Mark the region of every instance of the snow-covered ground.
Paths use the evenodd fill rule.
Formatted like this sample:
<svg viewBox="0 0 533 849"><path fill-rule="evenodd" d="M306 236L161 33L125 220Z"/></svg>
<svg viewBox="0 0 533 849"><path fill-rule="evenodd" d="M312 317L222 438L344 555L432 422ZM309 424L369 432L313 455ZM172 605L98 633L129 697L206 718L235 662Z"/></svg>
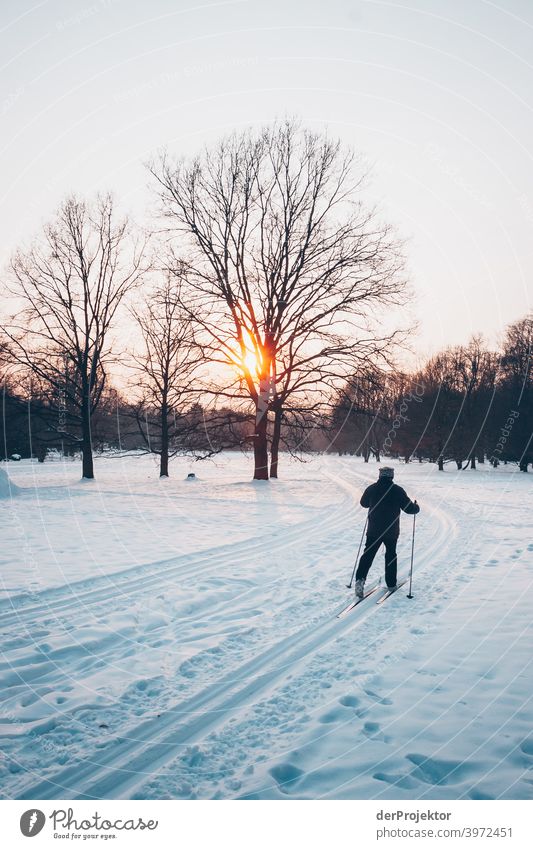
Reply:
<svg viewBox="0 0 533 849"><path fill-rule="evenodd" d="M77 463L9 463L8 471L17 491L0 499L2 592L0 599L1 667L0 783L2 798L355 798L436 799L531 798L533 794L532 672L530 603L533 574L531 492L533 477L507 468L441 473L428 464L397 465L396 479L422 504L417 529L414 599L407 599L404 589L379 607L372 596L343 619L335 616L350 598L346 585L365 518L358 502L362 487L376 476L376 467L353 458L318 457L304 464L283 457L280 481L251 483L249 458L228 454L214 462L191 466L187 460L173 461L170 480L159 481L154 460L146 457L102 458L96 462L97 481L81 483ZM399 548L400 575L408 570L412 518L405 516ZM383 572L380 554L369 576L369 584ZM199 480L184 480L193 469Z"/></svg>

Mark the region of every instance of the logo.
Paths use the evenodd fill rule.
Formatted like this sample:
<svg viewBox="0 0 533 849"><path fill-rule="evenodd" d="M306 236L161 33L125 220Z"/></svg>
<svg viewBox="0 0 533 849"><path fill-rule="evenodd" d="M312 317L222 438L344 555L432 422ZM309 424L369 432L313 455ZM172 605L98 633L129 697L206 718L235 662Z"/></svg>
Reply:
<svg viewBox="0 0 533 849"><path fill-rule="evenodd" d="M30 809L23 813L20 819L20 828L23 835L27 837L33 837L40 833L45 824L46 818L44 813L37 809Z"/></svg>

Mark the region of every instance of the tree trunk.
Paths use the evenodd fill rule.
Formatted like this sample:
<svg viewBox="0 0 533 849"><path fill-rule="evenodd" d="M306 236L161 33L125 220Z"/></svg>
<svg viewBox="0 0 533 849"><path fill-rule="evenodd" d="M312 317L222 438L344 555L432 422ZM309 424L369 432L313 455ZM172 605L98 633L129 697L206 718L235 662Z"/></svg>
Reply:
<svg viewBox="0 0 533 849"><path fill-rule="evenodd" d="M268 455L267 432L268 416L266 411L261 412L258 410L256 416L254 434L254 480L268 480Z"/></svg>
<svg viewBox="0 0 533 849"><path fill-rule="evenodd" d="M89 390L83 390L82 405L82 475L83 479L94 479L93 457L92 452L91 423L91 404Z"/></svg>
<svg viewBox="0 0 533 849"><path fill-rule="evenodd" d="M438 459L438 467L439 471L443 471L444 469L444 461L442 456L439 456Z"/></svg>
<svg viewBox="0 0 533 849"><path fill-rule="evenodd" d="M277 479L278 477L278 469L279 449L281 432L282 414L282 409L281 406L275 409L274 425L271 446L271 454L270 477Z"/></svg>
<svg viewBox="0 0 533 849"><path fill-rule="evenodd" d="M476 459L474 454L473 453L470 459L470 465L471 469L476 470Z"/></svg>
<svg viewBox="0 0 533 849"><path fill-rule="evenodd" d="M169 444L168 421L168 411L167 404L163 402L161 410L161 442L160 465L160 477L168 477L168 454Z"/></svg>

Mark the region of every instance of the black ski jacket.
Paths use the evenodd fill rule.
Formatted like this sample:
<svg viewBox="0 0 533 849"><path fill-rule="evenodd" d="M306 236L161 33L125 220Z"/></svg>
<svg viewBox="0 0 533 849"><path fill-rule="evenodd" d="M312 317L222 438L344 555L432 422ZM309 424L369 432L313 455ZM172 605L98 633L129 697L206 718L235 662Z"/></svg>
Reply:
<svg viewBox="0 0 533 849"><path fill-rule="evenodd" d="M400 523L399 518L401 510L409 514L417 514L420 509L419 505L411 501L403 488L395 484L389 479L383 478L366 488L360 500L361 507L369 508L368 523L368 534L372 537L382 536L393 537L398 537L400 532Z"/></svg>

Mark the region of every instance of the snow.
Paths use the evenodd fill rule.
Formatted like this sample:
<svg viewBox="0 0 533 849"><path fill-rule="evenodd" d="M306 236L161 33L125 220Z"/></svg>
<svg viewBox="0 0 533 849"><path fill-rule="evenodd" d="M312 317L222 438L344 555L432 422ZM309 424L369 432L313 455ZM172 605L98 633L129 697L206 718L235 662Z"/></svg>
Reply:
<svg viewBox="0 0 533 849"><path fill-rule="evenodd" d="M2 699L0 785L3 798L221 798L524 799L533 796L533 737L530 720L532 691L530 594L533 575L533 549L530 514L532 477L509 467L440 472L428 464L395 464L396 478L421 505L416 530L414 599L406 598L405 587L380 606L373 595L343 619L335 616L351 597L346 588L366 515L357 504L362 488L376 477L376 466L354 458L316 457L303 464L283 457L280 480L257 486L250 481L250 458L232 453L197 466L182 458L172 461L170 479L158 480L156 463L149 457L98 458L95 481L81 483L76 462L9 463L9 475L19 494L1 501L3 594L0 598L0 627L3 649L0 673ZM413 519L404 515L399 548L399 575L407 574ZM372 567L368 583L377 580L383 568L381 553ZM186 480L192 464L198 479Z"/></svg>
<svg viewBox="0 0 533 849"><path fill-rule="evenodd" d="M0 466L0 499L5 499L10 498L18 493L18 488L12 483L6 470Z"/></svg>

